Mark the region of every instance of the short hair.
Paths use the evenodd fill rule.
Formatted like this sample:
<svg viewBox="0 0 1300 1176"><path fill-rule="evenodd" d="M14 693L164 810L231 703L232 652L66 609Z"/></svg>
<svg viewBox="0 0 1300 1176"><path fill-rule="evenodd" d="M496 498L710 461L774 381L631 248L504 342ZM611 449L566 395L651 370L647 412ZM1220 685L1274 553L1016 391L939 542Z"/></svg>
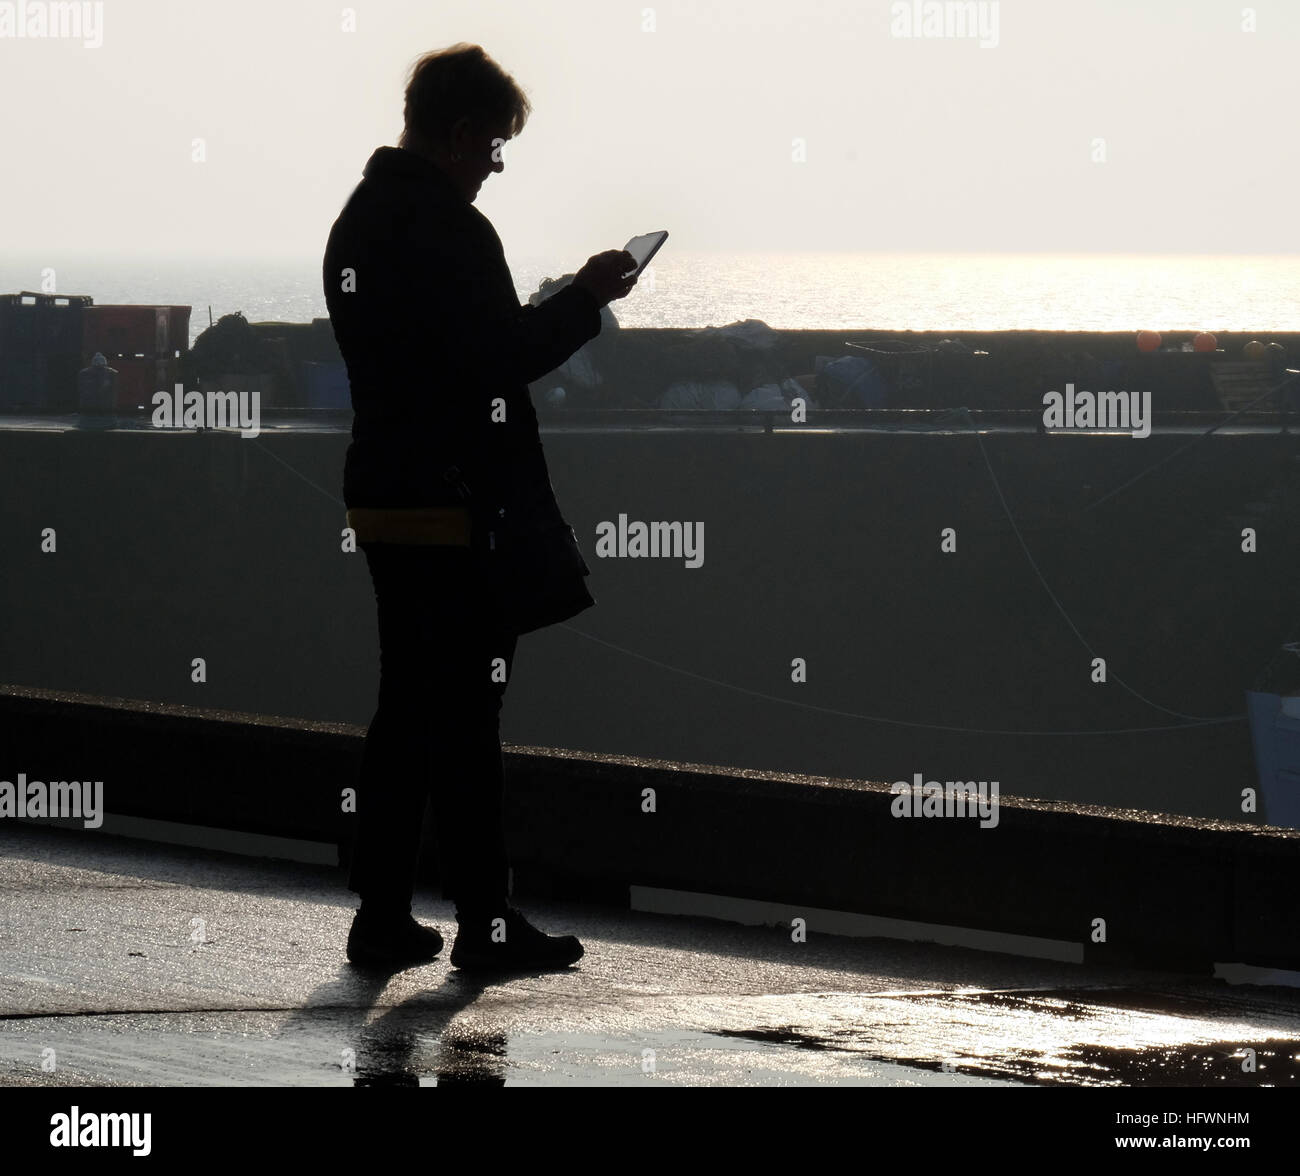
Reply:
<svg viewBox="0 0 1300 1176"><path fill-rule="evenodd" d="M447 48L426 53L412 65L405 93L404 129L399 141L401 148L411 146L413 140L432 146L445 140L453 125L464 116L476 124L505 123L512 137L521 131L531 110L531 104L518 84L478 45L461 42Z"/></svg>

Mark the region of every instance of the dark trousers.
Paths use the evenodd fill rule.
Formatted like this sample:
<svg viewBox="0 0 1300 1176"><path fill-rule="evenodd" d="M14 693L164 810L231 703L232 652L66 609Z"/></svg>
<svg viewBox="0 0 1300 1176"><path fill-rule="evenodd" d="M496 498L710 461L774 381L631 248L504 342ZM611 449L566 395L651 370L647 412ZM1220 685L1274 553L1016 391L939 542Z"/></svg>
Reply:
<svg viewBox="0 0 1300 1176"><path fill-rule="evenodd" d="M363 543L377 601L381 660L379 703L365 740L357 798L358 826L349 886L367 902L406 909L411 901L425 805L432 802L444 895L454 900L459 913L501 910L508 896L508 858L503 825L504 775L498 721L506 684L493 659L503 659L508 680L517 640L487 611L485 594L473 575L469 548L452 546Z"/></svg>

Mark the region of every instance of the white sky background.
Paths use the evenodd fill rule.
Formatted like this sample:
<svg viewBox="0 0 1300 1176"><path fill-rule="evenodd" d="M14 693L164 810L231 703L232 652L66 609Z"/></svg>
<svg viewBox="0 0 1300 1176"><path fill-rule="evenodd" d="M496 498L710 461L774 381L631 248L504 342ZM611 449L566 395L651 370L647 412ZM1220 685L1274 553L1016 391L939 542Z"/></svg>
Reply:
<svg viewBox="0 0 1300 1176"><path fill-rule="evenodd" d="M559 255L569 268L637 233L667 227L678 249L1296 253L1300 2L1256 3L1258 32L1242 32L1243 4L1201 0L1001 0L995 49L971 39L892 38L890 0L548 0L364 0L356 5L358 32L340 32L344 4L319 0L104 0L102 49L60 40L0 39L0 251L81 250L148 254L319 257L328 229L374 147L397 141L406 68L419 53L463 40L481 43L527 90L535 110L522 135L505 148L505 173L487 179L476 202L501 232L508 255ZM207 163L190 162L193 138L207 140ZM791 162L794 138L807 140L807 163ZM1096 137L1105 138L1107 162L1091 162ZM655 10L656 32L641 31L646 8Z"/></svg>

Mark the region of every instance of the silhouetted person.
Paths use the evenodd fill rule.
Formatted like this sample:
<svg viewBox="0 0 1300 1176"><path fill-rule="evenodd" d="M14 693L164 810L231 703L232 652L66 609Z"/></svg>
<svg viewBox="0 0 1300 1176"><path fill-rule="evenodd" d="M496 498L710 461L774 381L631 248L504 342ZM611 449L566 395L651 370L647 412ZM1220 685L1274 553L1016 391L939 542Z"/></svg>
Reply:
<svg viewBox="0 0 1300 1176"><path fill-rule="evenodd" d="M355 420L343 478L348 519L367 560L377 600L381 663L378 707L366 736L358 795L358 831L349 886L362 900L349 935L348 953L353 962L394 965L431 960L442 947L442 936L412 919L410 908L425 802L433 803L445 893L455 902L458 930L450 961L458 967L565 965L583 955L577 938L545 936L508 905L508 859L503 826L504 776L498 722L506 682L493 679L494 658L511 673L517 634L489 591L476 552L487 518L558 516L527 385L561 364L601 329L601 307L631 291L633 259L622 250L592 257L567 287L537 306L520 307L498 235L473 202L485 178L503 170L499 146L521 130L531 107L516 83L478 46L461 44L421 57L409 76L401 146L377 148L331 232L322 268L332 328L348 370Z"/></svg>
<svg viewBox="0 0 1300 1176"><path fill-rule="evenodd" d="M92 358L91 364L79 371L77 377L77 393L81 427L94 428L106 428L116 424L116 379L118 372L110 366L102 353L96 352Z"/></svg>

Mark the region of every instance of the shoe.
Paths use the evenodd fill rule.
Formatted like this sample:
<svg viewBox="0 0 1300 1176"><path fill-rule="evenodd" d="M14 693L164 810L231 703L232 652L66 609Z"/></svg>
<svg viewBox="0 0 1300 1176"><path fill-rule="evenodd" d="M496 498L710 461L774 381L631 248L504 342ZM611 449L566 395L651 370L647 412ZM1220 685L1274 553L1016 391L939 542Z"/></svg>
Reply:
<svg viewBox="0 0 1300 1176"><path fill-rule="evenodd" d="M560 967L568 966L583 957L584 949L576 936L550 936L533 927L521 913L512 907L506 907L500 915L458 916L459 928L450 958L452 966L464 970L503 970ZM504 918L504 926L494 934L493 923L495 918Z"/></svg>
<svg viewBox="0 0 1300 1176"><path fill-rule="evenodd" d="M353 921L347 943L347 957L352 963L369 966L398 966L431 962L444 947L443 938L437 930L420 924L408 912L398 917L375 916L358 912Z"/></svg>

